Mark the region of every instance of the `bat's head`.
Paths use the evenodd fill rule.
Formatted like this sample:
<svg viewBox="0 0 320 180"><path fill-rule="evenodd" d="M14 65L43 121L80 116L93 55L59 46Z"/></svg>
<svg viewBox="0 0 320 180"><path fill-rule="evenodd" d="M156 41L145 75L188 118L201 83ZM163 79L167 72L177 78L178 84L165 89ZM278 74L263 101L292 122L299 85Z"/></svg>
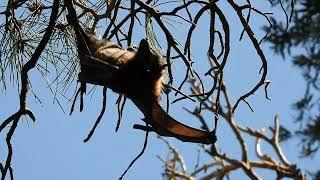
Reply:
<svg viewBox="0 0 320 180"><path fill-rule="evenodd" d="M138 51L136 53L134 63L135 68L135 73L139 79L137 83L141 87L143 91L151 91L157 100L159 100L161 95L163 80L163 71L165 67L165 66L162 61L162 57L157 53L151 49L147 40L146 39L142 39L139 45Z"/></svg>
<svg viewBox="0 0 320 180"><path fill-rule="evenodd" d="M154 51L149 45L148 41L146 39L142 39L140 42L138 50L136 55L139 63L140 64L143 71L147 76L153 79L158 79L162 76L162 72L165 66L163 63L162 58L159 54Z"/></svg>

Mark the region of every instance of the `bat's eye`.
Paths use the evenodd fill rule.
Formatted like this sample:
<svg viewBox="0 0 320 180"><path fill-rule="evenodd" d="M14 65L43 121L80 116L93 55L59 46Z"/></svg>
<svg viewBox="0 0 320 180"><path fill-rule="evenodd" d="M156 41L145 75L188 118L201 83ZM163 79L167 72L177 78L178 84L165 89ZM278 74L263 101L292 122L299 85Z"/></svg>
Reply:
<svg viewBox="0 0 320 180"><path fill-rule="evenodd" d="M144 67L144 71L145 73L149 73L153 70L148 66L146 67Z"/></svg>

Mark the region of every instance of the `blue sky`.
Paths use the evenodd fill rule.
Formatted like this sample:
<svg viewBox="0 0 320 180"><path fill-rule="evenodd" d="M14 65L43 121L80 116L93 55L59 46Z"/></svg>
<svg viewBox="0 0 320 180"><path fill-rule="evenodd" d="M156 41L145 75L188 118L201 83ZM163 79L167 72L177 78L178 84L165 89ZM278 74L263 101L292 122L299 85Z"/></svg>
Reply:
<svg viewBox="0 0 320 180"><path fill-rule="evenodd" d="M141 150L144 139L144 133L137 130L132 129L132 125L137 123L142 124L142 114L129 100L125 107L123 120L119 131L115 133L117 115L115 102L117 95L108 89L107 111L91 140L87 143L82 142L93 125L100 111L102 102L102 87L97 88L93 96L85 96L85 108L82 113L75 111L72 116L65 114L53 100L53 96L48 89L46 82L38 72L34 70L30 74L30 79L33 83L33 87L43 104L38 103L29 92L28 105L37 118L35 123L26 118L22 119L14 135L13 142L14 152L12 164L15 174L15 179L42 180L40 179L53 180L74 179L81 180L96 179L117 179L127 167L130 162ZM235 118L241 125L256 128L272 125L274 116L279 113L280 123L289 128L297 129L299 125L292 123L295 115L291 104L303 95L305 84L298 69L294 68L289 59L284 61L281 57L277 56L269 49L268 44L262 46L269 63L268 78L271 82L269 90L271 101L265 99L263 87L248 99L254 108L254 113L242 102L236 111ZM231 46L232 48L225 74L226 82L233 103L259 79L258 73L260 65L257 55L246 35L240 43L238 39L241 31L235 14L226 7L227 17L235 31L231 35L232 41ZM124 179L162 179L163 164L156 156L167 157L169 150L163 142L157 138L155 134L151 134L146 152L129 171ZM206 35L208 23L208 19L204 18L199 23L199 27L194 34L192 49L195 57L195 69L201 71L206 68L206 51L208 40ZM280 145L290 162L295 163L304 170L312 170L320 167L320 163L312 159L299 159L299 152L298 139L295 138ZM239 147L229 129L221 118L217 134L219 148L233 157L239 157ZM10 85L8 89L0 95L0 122L6 118L18 109L18 93L17 88ZM193 170L197 158L197 145L178 141L171 138L167 139L175 145L186 161L188 170ZM171 106L170 114L184 123L200 126L197 122L181 108L186 105L190 110L195 104L180 102ZM175 86L179 84L184 75L179 62L174 62L173 69L176 75ZM266 22L259 18L253 18L250 22L255 28L257 37L263 37L259 27ZM0 136L1 151L0 156L2 163L6 155L4 132ZM179 27L174 30L178 39L183 39L184 29ZM264 171L258 171L259 175L270 179L274 174ZM253 139L248 139L250 157L254 152ZM68 113L72 103L63 101L63 106ZM269 11L269 4L260 3L255 5ZM210 162L210 157L202 153L201 161ZM230 177L239 177L246 179L240 171ZM275 8L276 15L280 18L285 17ZM205 114L208 119L212 118L212 114ZM270 148L266 147L266 152L270 152ZM140 42L138 37L134 43Z"/></svg>

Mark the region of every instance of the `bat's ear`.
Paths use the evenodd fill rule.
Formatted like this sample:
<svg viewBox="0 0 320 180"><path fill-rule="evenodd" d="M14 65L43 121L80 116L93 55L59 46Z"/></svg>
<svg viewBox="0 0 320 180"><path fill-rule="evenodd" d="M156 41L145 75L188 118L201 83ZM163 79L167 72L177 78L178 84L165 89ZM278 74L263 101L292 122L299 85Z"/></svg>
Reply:
<svg viewBox="0 0 320 180"><path fill-rule="evenodd" d="M146 40L148 39L142 39L140 42L138 50L138 55L144 57L148 57L151 53L148 41Z"/></svg>

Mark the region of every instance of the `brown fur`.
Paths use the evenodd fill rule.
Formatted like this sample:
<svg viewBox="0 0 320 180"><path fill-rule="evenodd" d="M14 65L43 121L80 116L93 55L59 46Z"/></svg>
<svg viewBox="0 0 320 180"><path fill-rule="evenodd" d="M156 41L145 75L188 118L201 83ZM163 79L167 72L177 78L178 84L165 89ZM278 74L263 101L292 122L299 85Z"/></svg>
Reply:
<svg viewBox="0 0 320 180"><path fill-rule="evenodd" d="M124 94L130 98L147 97L150 99L160 100L163 83L163 69L161 61L161 57L157 54L151 51L149 46L146 40L142 40L140 44L137 52L135 52L123 49L107 40L101 40L90 34L86 33L85 35L85 39L90 50L93 56L103 61L119 67L119 69L115 70L111 68L101 68L97 69L96 66L90 66L90 63L95 64L91 61L85 65L83 65L79 77L80 81L89 81L94 84L101 85L106 85L116 92ZM78 43L78 49L83 48L83 44ZM79 50L79 57L85 59ZM110 75L113 78L106 78Z"/></svg>

